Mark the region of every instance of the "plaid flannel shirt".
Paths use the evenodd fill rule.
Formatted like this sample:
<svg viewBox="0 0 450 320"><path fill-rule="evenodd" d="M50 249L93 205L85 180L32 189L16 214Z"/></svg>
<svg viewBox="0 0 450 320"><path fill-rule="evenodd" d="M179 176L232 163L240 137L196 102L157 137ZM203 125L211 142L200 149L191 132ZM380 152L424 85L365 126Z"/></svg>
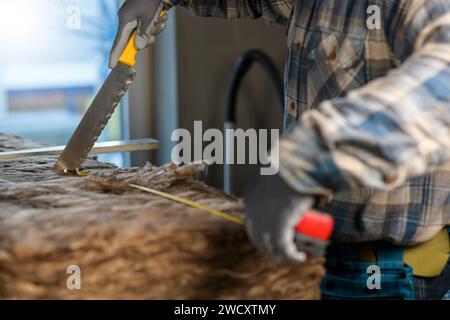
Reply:
<svg viewBox="0 0 450 320"><path fill-rule="evenodd" d="M233 1L203 0L172 0L173 4L184 6L198 16L229 18L261 17L287 26L288 56L285 73L286 101L286 125L290 132L280 143L280 173L291 186L300 192L328 195L330 200L322 209L332 214L336 220L335 239L345 241L364 241L384 239L397 244L408 245L428 240L450 222L450 0L237 0ZM370 27L375 21L379 12L380 28Z"/></svg>

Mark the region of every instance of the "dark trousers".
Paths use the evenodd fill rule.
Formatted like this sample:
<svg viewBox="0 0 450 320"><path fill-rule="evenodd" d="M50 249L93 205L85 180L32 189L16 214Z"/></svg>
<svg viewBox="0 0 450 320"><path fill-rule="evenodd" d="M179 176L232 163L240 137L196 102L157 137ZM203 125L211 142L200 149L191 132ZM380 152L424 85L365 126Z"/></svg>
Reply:
<svg viewBox="0 0 450 320"><path fill-rule="evenodd" d="M327 261L327 273L322 284L322 293L325 299L398 299L439 300L443 299L450 290L450 259L440 276L429 278L414 276L412 268L403 262L403 249L388 244L380 245L376 252L377 256L377 263L372 263L359 261L357 254L358 250L355 245L334 243L328 248ZM381 286L380 290L370 290L366 284L367 274L367 268L372 265L377 265L381 268L380 272L381 276Z"/></svg>
<svg viewBox="0 0 450 320"><path fill-rule="evenodd" d="M438 277L429 278L415 277L414 280L415 294L415 298L419 300L439 300L443 299L446 293L450 291L450 259L445 269Z"/></svg>

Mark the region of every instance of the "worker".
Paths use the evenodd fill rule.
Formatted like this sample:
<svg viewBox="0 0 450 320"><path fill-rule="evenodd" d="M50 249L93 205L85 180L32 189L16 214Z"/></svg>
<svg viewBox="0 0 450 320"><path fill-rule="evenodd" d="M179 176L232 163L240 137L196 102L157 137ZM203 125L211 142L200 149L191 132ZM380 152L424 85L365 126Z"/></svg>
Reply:
<svg viewBox="0 0 450 320"><path fill-rule="evenodd" d="M322 286L322 295L328 299L352 298L443 299L450 290L449 237L450 213L450 0L244 0L240 1L164 0L164 7L181 6L198 16L230 19L263 17L270 21L286 26L288 53L285 74L285 119L286 135L279 143L280 174L273 176L262 176L246 196L248 235L255 245L272 259L282 263L304 262L305 254L294 244L294 228L302 213L314 206L332 215L336 223L332 242L327 251L326 274ZM109 63L113 68L132 31L137 28L136 46L143 48L154 41L153 32L164 29L166 22L155 16L162 2L158 0L127 0L119 12L120 25ZM379 276L377 286L375 276Z"/></svg>

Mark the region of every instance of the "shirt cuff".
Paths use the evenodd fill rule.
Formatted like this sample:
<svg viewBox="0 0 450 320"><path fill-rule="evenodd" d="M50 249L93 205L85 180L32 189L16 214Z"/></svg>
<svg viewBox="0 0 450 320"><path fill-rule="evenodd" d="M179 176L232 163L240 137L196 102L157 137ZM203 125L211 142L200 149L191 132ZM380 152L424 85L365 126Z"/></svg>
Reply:
<svg viewBox="0 0 450 320"><path fill-rule="evenodd" d="M336 165L329 148L325 145L318 131L306 124L300 124L286 137L280 141L279 150L279 166L280 174L287 183L293 188L299 192L307 194L312 194L329 196L333 195L335 191L350 187L348 183Z"/></svg>

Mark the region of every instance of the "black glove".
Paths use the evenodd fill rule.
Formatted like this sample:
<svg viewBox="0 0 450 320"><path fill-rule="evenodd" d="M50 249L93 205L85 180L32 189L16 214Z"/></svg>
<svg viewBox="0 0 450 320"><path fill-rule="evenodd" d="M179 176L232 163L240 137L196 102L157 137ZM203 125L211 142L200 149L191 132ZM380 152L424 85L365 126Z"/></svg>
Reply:
<svg viewBox="0 0 450 320"><path fill-rule="evenodd" d="M246 222L248 235L255 246L273 260L283 263L305 262L307 255L298 244L298 240L296 236L296 227L300 221L304 213L312 208L315 202L314 197L298 193L286 184L278 174L273 176L261 176L256 184L249 191L245 197L246 211Z"/></svg>

